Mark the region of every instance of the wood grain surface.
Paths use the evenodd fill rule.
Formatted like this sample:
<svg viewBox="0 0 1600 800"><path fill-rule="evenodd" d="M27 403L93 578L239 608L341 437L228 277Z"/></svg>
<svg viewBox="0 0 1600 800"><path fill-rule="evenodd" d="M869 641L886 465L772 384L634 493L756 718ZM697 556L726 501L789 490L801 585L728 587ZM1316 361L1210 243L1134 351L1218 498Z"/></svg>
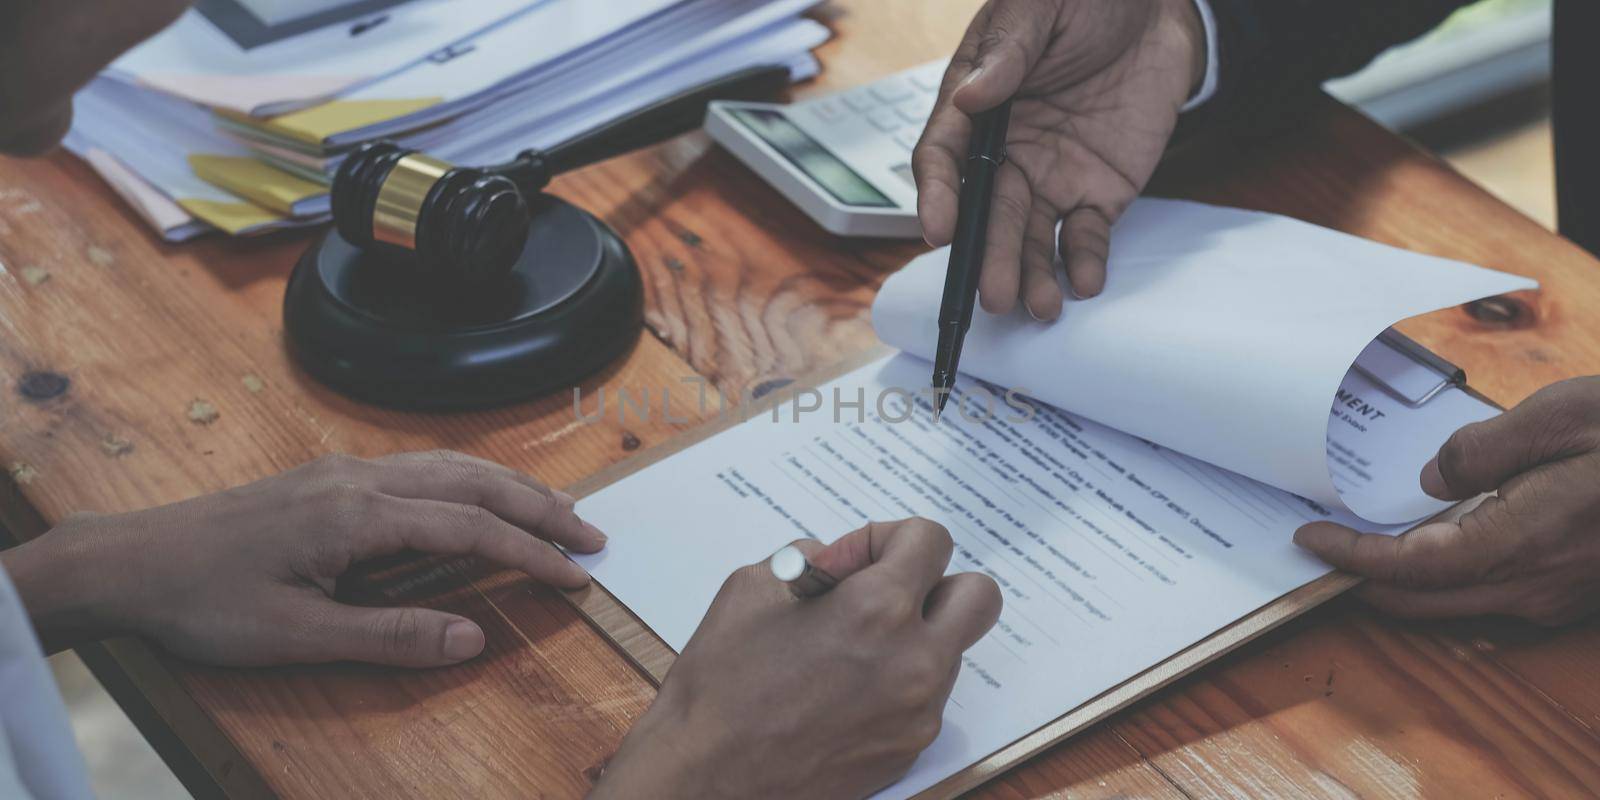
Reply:
<svg viewBox="0 0 1600 800"><path fill-rule="evenodd" d="M11 480L0 492L0 521L24 539L78 510L110 512L163 503L260 478L330 451L372 455L407 449L457 448L513 465L555 485L571 485L704 420L692 401L674 404L676 418L576 423L570 394L491 412L447 416L395 413L349 402L315 384L288 361L279 322L284 282L307 236L162 246L83 165L61 155L34 162L0 161L0 459ZM1600 635L1591 624L1551 632L1493 620L1417 627L1377 618L1354 602L1336 601L980 788L980 797L1580 797L1600 788ZM198 791L246 797L575 797L653 695L651 685L552 592L469 563L428 561L390 566L360 580L357 594L455 608L485 624L487 653L464 667L418 673L351 666L227 671L178 662L136 641L110 642L94 659L141 709L141 725L202 772L187 776ZM867 308L882 279L922 249L912 244L831 239L700 134L564 177L554 190L611 221L635 250L648 286L648 332L625 359L581 387L586 391L672 387L697 374L728 391L773 389L872 344ZM1402 330L1466 368L1476 388L1508 405L1553 380L1600 371L1600 339L1586 309L1600 307L1600 265L1393 135L1329 101L1289 141L1193 154L1165 166L1155 192L1283 213L1400 246L1534 276L1543 289L1410 320ZM835 0L819 13L839 34L821 52L825 73L798 95L852 85L950 52L977 0ZM196 400L217 409L212 422L190 419Z"/></svg>

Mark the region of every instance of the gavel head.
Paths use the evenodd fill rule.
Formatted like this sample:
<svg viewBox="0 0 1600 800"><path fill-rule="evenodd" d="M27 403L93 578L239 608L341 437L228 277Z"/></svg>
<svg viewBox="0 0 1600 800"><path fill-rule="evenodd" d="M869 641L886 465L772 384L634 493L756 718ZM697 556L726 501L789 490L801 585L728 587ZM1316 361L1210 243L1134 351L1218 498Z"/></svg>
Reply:
<svg viewBox="0 0 1600 800"><path fill-rule="evenodd" d="M384 141L363 146L346 157L335 178L332 191L332 210L337 231L349 243L368 252L390 255L411 265L422 276L439 281L442 287L493 284L514 269L526 245L530 224L529 202L512 179L483 170L458 167Z"/></svg>

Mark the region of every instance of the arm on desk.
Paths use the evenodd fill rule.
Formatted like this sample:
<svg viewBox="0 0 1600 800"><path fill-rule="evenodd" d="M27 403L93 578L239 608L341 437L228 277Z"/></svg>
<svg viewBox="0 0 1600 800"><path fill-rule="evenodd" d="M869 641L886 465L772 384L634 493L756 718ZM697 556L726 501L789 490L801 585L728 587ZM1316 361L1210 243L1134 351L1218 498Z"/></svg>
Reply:
<svg viewBox="0 0 1600 800"><path fill-rule="evenodd" d="M54 147L65 134L72 120L71 96L117 56L173 22L193 0L74 0L70 2L39 2L35 0L0 0L0 86L0 153L23 155L34 154Z"/></svg>
<svg viewBox="0 0 1600 800"><path fill-rule="evenodd" d="M332 456L253 484L160 508L124 514L74 517L36 540L0 555L46 648L52 651L111 635L142 634L179 656L220 665L262 665L352 660L415 667L442 666L477 656L484 646L484 632L469 619L432 609L355 607L334 601L335 581L358 562L406 551L483 557L559 587L575 588L589 578L551 544L590 553L604 546L604 535L575 516L572 499L505 467L465 455L443 452L399 455L371 461Z"/></svg>

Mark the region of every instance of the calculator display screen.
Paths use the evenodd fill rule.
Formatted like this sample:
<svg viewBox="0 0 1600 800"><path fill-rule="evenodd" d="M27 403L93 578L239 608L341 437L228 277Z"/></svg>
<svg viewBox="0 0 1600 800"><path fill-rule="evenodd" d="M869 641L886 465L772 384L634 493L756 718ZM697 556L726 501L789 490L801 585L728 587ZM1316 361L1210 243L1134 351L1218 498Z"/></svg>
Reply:
<svg viewBox="0 0 1600 800"><path fill-rule="evenodd" d="M843 204L864 207L893 208L897 205L781 113L766 109L733 108L730 114Z"/></svg>

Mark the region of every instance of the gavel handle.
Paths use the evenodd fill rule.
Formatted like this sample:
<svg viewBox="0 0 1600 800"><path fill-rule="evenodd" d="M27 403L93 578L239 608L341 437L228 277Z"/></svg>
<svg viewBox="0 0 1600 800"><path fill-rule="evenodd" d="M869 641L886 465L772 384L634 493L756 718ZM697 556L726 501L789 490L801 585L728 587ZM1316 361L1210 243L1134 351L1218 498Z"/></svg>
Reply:
<svg viewBox="0 0 1600 800"><path fill-rule="evenodd" d="M554 176L662 142L702 126L710 103L719 100L757 100L772 97L790 84L790 70L782 64L749 68L718 78L657 102L599 128L547 149L525 151L513 162L485 171L509 177L529 196L543 189Z"/></svg>

